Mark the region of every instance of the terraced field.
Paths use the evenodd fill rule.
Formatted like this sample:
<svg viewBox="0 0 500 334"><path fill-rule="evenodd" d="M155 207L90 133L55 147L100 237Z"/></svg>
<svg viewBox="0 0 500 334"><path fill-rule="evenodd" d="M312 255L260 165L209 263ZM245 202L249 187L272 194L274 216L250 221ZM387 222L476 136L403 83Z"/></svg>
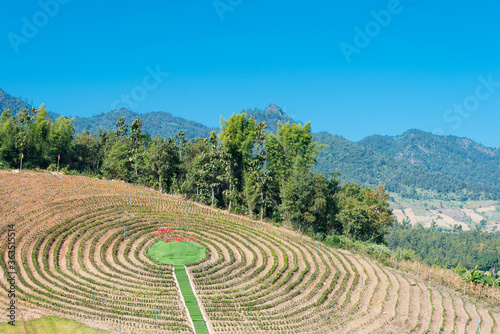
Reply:
<svg viewBox="0 0 500 334"><path fill-rule="evenodd" d="M210 333L407 333L477 333L500 333L500 313L452 290L411 273L385 266L361 255L328 247L288 230L184 201L176 197L121 182L30 172L20 174L0 172L0 213L1 261L4 267L8 262L7 240L9 225L14 224L16 241L15 259L17 271L16 292L17 320L27 320L43 315L54 315L69 318L93 327L119 333L190 333L194 331L173 276L174 265L156 263L146 255L149 247L160 239L154 233L160 228L171 227L173 237L197 238L197 242L206 248L206 257L197 263L187 266L187 274ZM8 305L9 282L1 274L0 305ZM8 322L7 313L1 312L0 322Z"/></svg>

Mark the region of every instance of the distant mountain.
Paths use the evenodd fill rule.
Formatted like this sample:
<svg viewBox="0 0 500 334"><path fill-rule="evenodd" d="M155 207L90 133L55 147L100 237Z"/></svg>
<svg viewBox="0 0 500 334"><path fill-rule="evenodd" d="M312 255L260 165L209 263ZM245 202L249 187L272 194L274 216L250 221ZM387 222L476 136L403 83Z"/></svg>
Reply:
<svg viewBox="0 0 500 334"><path fill-rule="evenodd" d="M470 183L494 186L500 186L500 149L488 148L467 138L461 138L453 136L439 136L419 130L410 130L399 136L384 136L374 135L361 140L357 144L377 153L411 163L431 171L435 171Z"/></svg>
<svg viewBox="0 0 500 334"><path fill-rule="evenodd" d="M21 97L16 98L8 94L4 91L0 89L0 112L2 112L8 109L12 111L14 116L15 115L20 111L24 109L28 109L31 110L32 106L32 100L29 104L26 98L24 101Z"/></svg>
<svg viewBox="0 0 500 334"><path fill-rule="evenodd" d="M88 118L76 117L74 121L75 129L77 133L88 130L91 133L97 133L99 129L106 130L111 129L115 129L115 125L118 119L123 116L127 124L131 124L138 116L142 120L143 124L143 130L153 136L159 135L165 137L174 137L179 131L183 131L187 139L199 137L208 137L213 129L206 126L200 123L184 119L180 117L176 117L169 113L160 111L156 112L150 112L141 114L133 112L125 108L112 111Z"/></svg>
<svg viewBox="0 0 500 334"><path fill-rule="evenodd" d="M180 131L184 131L187 139L202 137L208 137L211 131L216 129L208 127L200 123L188 120L180 117L176 117L169 113L160 111L141 114L133 112L125 108L112 111L88 118L82 117L74 117L75 132L78 133L88 130L91 134L97 134L99 129L107 130L111 129L115 129L115 125L118 119L123 116L127 124L131 124L136 117L140 117L143 123L143 130L153 136L160 135L164 137L173 137ZM12 96L0 89L0 113L9 108L15 116L20 110L25 109L31 110L32 106L26 101ZM49 111L48 115L54 122L60 115Z"/></svg>
<svg viewBox="0 0 500 334"><path fill-rule="evenodd" d="M253 109L242 110L249 117L253 116L257 123L263 121L267 124L266 133L277 133L278 125L278 121L284 124L288 122L293 123L298 123L282 111L282 109L274 104L270 104L265 110L261 110L256 108L252 110Z"/></svg>
<svg viewBox="0 0 500 334"><path fill-rule="evenodd" d="M0 89L0 113L6 110L11 110L14 117L19 112L24 109L31 110L33 106L33 100L28 103L28 99L26 97L24 100L20 97L14 97L10 95L4 91ZM47 111L48 117L55 121L60 115L54 113L50 111Z"/></svg>
<svg viewBox="0 0 500 334"><path fill-rule="evenodd" d="M373 151L339 136L336 136L323 132L312 135L316 142L329 145L320 152L315 168L323 173L340 172L342 176L342 180L359 183L366 186L374 187L380 184L385 184L387 190L398 193L405 197L420 198L445 197L449 199L485 198L494 199L500 198L500 188L487 185L469 182L435 171L430 170L402 159L398 159Z"/></svg>

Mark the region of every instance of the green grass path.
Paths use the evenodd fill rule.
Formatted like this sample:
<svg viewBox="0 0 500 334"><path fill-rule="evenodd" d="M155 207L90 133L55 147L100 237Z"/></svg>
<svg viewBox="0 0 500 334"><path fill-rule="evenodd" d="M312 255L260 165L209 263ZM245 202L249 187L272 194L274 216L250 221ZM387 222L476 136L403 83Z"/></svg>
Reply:
<svg viewBox="0 0 500 334"><path fill-rule="evenodd" d="M175 265L174 270L178 283L186 305L194 325L196 334L208 334L209 332L194 294L184 265Z"/></svg>

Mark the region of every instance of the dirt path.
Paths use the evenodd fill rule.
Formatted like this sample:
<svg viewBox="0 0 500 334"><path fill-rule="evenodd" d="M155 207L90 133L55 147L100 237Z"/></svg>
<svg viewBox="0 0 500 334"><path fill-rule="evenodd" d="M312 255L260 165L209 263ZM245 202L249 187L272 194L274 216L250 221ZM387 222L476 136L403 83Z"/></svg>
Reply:
<svg viewBox="0 0 500 334"><path fill-rule="evenodd" d="M466 334L466 325L469 321L469 317L464 308L464 304L462 298L459 296L454 296L453 298L453 302L455 306L456 314L456 332L460 334L462 333Z"/></svg>
<svg viewBox="0 0 500 334"><path fill-rule="evenodd" d="M444 296L443 301L445 312L444 322L443 333L452 333L453 331L454 325L453 327L454 321L454 310L452 302L451 296L449 293L445 292L441 289L443 296Z"/></svg>

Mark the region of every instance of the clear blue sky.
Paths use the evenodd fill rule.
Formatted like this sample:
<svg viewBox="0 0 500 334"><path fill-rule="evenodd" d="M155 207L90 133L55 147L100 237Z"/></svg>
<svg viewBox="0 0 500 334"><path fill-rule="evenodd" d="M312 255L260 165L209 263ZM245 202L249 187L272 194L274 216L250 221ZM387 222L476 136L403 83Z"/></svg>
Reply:
<svg viewBox="0 0 500 334"><path fill-rule="evenodd" d="M346 1L266 1L262 0L152 1L109 0L105 1L41 0L52 5L44 9L38 1L11 1L4 3L0 18L0 87L12 95L26 97L37 105L45 103L49 110L66 115L91 116L125 104L137 112L164 111L212 126L218 125L220 115L226 117L245 108L263 108L274 102L297 120L312 121L313 131L327 131L355 141L372 134L397 135L411 128L469 137L488 146L500 147L500 0L464 1L400 0ZM160 82L155 82L146 69L154 70L158 67L169 76L159 76ZM356 39L356 26L365 34L368 28L369 37ZM123 102L121 95L135 93L135 100ZM380 23L376 23L371 11L381 12ZM465 103L470 111L452 108ZM498 83L483 84L479 77Z"/></svg>

